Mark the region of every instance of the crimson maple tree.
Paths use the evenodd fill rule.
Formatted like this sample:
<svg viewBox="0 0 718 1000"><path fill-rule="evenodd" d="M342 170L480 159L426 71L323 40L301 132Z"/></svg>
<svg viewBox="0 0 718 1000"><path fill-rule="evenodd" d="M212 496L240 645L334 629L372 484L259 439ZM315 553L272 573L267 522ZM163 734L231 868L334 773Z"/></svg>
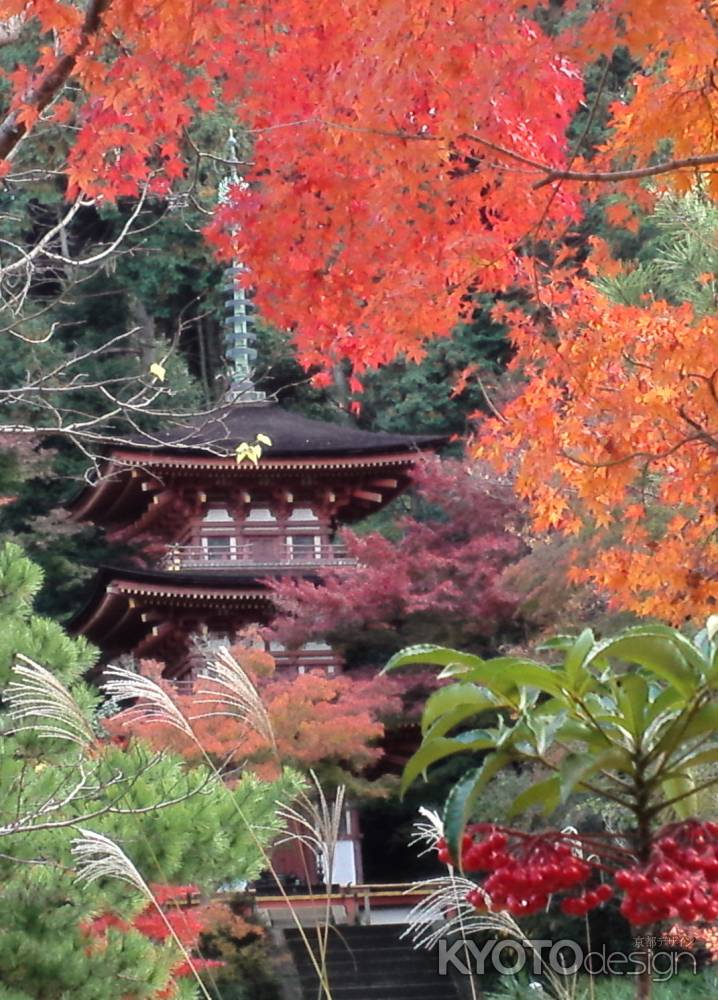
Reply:
<svg viewBox="0 0 718 1000"><path fill-rule="evenodd" d="M330 637L333 642L346 646L369 634L395 650L401 643L441 639L449 643L467 643L483 649L514 619L520 599L502 584L503 571L528 549L520 534L521 515L508 483L478 464L432 458L418 464L412 474L416 495L424 511L400 517L392 527L398 538L389 538L376 531L361 535L346 529L341 535L349 553L358 560L358 565L322 571L320 581L287 577L272 584L278 613L270 632L288 647L295 647L313 639Z"/></svg>

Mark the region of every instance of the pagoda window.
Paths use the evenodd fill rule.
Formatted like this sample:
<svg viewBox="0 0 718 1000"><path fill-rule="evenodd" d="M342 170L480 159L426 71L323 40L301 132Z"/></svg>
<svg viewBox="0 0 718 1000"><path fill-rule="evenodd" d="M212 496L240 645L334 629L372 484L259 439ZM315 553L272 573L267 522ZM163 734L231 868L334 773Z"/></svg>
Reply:
<svg viewBox="0 0 718 1000"><path fill-rule="evenodd" d="M310 523L318 522L319 519L312 509L307 507L294 507L291 512L288 519L289 523L295 522Z"/></svg>
<svg viewBox="0 0 718 1000"><path fill-rule="evenodd" d="M228 509L222 506L211 506L205 513L201 523L199 541L201 548L202 560L211 563L221 563L237 560L237 547L235 523Z"/></svg>
<svg viewBox="0 0 718 1000"><path fill-rule="evenodd" d="M222 562L228 560L234 560L236 557L236 539L234 535L224 534L203 535L202 540L203 552L209 562Z"/></svg>
<svg viewBox="0 0 718 1000"><path fill-rule="evenodd" d="M293 562L309 562L322 559L322 540L320 535L312 534L291 534L287 536L287 550L289 560Z"/></svg>
<svg viewBox="0 0 718 1000"><path fill-rule="evenodd" d="M322 560L325 527L312 509L306 506L298 506L293 508L287 520L287 530L286 547L288 561L305 563Z"/></svg>
<svg viewBox="0 0 718 1000"><path fill-rule="evenodd" d="M283 552L280 523L268 504L260 504L251 507L243 524L241 547L243 557L249 564L270 566L281 564Z"/></svg>

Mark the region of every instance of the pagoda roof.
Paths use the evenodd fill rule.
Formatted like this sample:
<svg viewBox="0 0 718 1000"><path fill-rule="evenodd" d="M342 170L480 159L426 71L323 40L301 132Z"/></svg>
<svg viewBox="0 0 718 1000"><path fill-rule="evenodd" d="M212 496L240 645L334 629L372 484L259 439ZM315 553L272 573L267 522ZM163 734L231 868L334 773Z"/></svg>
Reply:
<svg viewBox="0 0 718 1000"><path fill-rule="evenodd" d="M208 608L223 609L234 605L267 609L272 605L267 580L252 574L161 571L103 565L97 569L91 592L84 606L66 624L72 634L84 634L89 640L114 654L131 651L153 627L153 621L144 614L149 607L186 609Z"/></svg>
<svg viewBox="0 0 718 1000"><path fill-rule="evenodd" d="M434 449L447 441L446 435L409 435L363 430L353 426L312 419L284 409L275 403L235 403L215 410L203 417L195 417L155 435L137 435L126 443L115 445L105 457L101 476L96 483L83 486L67 505L77 519L91 520L108 525L129 525L147 509L155 483L165 482L167 476L216 476L253 480L258 473L282 476L309 469L326 476L349 476L355 468L394 473L411 468L420 451ZM240 443L254 444L260 434L266 435L273 444L264 446L257 467L247 460L237 463L236 450ZM383 492L384 503L406 486L406 478L395 489ZM346 510L344 519L349 520L366 512Z"/></svg>
<svg viewBox="0 0 718 1000"><path fill-rule="evenodd" d="M447 440L446 435L410 435L364 430L351 425L313 419L286 409L275 403L236 403L223 406L206 415L192 418L156 435L135 436L130 445L143 451L205 453L209 450L215 454L231 455L242 442L253 443L259 434L268 436L273 444L265 449L266 458L279 458L323 456L357 456L437 447Z"/></svg>

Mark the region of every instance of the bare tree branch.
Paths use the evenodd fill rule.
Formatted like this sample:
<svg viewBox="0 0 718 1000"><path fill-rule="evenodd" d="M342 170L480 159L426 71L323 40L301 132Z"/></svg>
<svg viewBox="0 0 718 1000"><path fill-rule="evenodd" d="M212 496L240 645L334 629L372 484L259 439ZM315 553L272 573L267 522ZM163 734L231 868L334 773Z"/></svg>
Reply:
<svg viewBox="0 0 718 1000"><path fill-rule="evenodd" d="M26 19L24 14L18 14L0 22L0 47L15 42L19 39L25 24Z"/></svg>

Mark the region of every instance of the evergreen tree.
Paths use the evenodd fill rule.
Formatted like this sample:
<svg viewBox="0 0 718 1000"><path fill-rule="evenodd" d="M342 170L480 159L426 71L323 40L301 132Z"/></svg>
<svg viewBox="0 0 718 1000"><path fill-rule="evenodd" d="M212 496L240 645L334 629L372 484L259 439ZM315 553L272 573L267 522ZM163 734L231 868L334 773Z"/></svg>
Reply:
<svg viewBox="0 0 718 1000"><path fill-rule="evenodd" d="M2 906L0 910L0 997L4 1000L58 1000L70 996L79 1000L122 1000L167 996L182 957L171 941L162 941L134 927L109 926L101 938L93 933L99 918L109 915L115 923L136 920L147 908L147 901L122 882L106 880L78 885L70 843L83 827L115 840L150 884L169 885L196 883L209 890L223 883L255 877L264 866L260 845L269 843L277 829L276 804L291 795L296 783L290 775L271 785L245 776L230 790L202 766L191 766L173 753L156 754L136 740L121 746L105 737L98 718L100 695L81 678L95 664L96 652L82 639L70 639L56 623L35 614L31 603L42 582L42 574L13 543L0 548L0 683L7 693L18 653L46 667L70 692L97 735L88 746L57 738L42 738L36 729L13 732L13 720L7 711L2 714L0 758L0 871Z"/></svg>
<svg viewBox="0 0 718 1000"><path fill-rule="evenodd" d="M640 245L634 259L624 260L619 269L613 268L616 273L597 279L598 286L615 301L627 305L641 305L651 300L664 299L673 304L689 303L697 315L714 315L718 302L718 208L699 189L685 195L665 194L658 201L653 212L643 222L640 232Z"/></svg>

